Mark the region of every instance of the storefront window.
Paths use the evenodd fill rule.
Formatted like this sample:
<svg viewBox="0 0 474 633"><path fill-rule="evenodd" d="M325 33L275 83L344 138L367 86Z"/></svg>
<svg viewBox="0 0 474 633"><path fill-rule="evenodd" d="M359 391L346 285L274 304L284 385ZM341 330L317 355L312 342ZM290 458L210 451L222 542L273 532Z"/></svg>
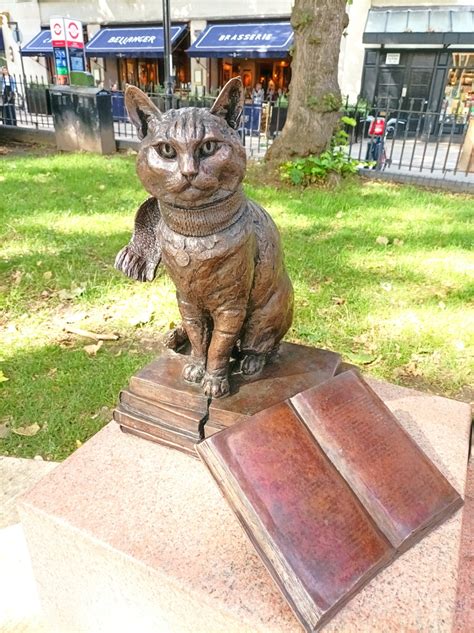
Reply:
<svg viewBox="0 0 474 633"><path fill-rule="evenodd" d="M465 123L469 114L474 115L474 53L459 52L452 54L452 64L448 74L448 78L447 85L445 89L445 98L444 105L447 114L456 116L456 123Z"/></svg>
<svg viewBox="0 0 474 633"><path fill-rule="evenodd" d="M271 59L267 60L249 59L232 60L230 59L219 60L219 82L221 87L231 78L237 76L241 77L247 98L251 98L251 93L257 82L261 83L266 95L269 90L277 91L279 88L287 92L291 76L290 60L286 59Z"/></svg>

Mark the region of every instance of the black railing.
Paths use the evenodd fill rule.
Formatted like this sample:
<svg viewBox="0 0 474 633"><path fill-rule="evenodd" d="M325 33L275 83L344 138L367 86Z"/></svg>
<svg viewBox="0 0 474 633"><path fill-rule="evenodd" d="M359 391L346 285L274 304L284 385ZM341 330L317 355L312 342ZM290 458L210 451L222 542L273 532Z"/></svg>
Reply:
<svg viewBox="0 0 474 633"><path fill-rule="evenodd" d="M273 101L255 102L246 99L239 133L250 157L262 157L273 140L281 131L286 120L288 101L284 98ZM136 130L129 120L124 103L124 94L120 91L112 91L112 105L115 133L118 140L136 140ZM198 94L197 90L194 94L190 92L173 96L173 108L196 107L211 107L215 100L215 96L204 94ZM161 111L165 110L164 94L159 92L147 92L148 95Z"/></svg>
<svg viewBox="0 0 474 633"><path fill-rule="evenodd" d="M340 114L353 118L352 125L345 124L349 142L345 149L350 157L359 161L367 169L417 173L442 178L449 176L474 176L469 170L472 162L463 147L469 127L474 125L474 118L458 104L454 111L446 104L439 110L428 109L424 101L419 99L405 100L381 99L373 106L361 100L352 105L346 102ZM1 104L1 123L36 129L54 129L50 98L50 86L41 78L13 77L13 102ZM246 101L239 133L250 157L261 158L285 125L289 101L284 97L273 101L265 101L261 103ZM111 91L112 110L116 140L137 140L136 131L129 119L124 104L123 92ZM216 96L182 91L173 97L173 108L194 107L211 107ZM148 94L159 109L165 110L164 92L150 90Z"/></svg>
<svg viewBox="0 0 474 633"><path fill-rule="evenodd" d="M354 159L371 161L370 169L429 174L439 177L462 175L469 176L469 158L464 155L463 148L470 125L474 124L469 110L463 111L459 102L454 110L445 103L440 110L430 110L422 100L411 99L408 103L402 99L396 104L381 100L373 106L363 103L358 103L351 107L346 104L345 112L355 120L355 126L349 129L349 139L348 154Z"/></svg>
<svg viewBox="0 0 474 633"><path fill-rule="evenodd" d="M54 127L51 114L50 87L42 77L26 77L11 75L9 90L4 90L0 97L0 122L5 125L16 126L37 129L50 129Z"/></svg>

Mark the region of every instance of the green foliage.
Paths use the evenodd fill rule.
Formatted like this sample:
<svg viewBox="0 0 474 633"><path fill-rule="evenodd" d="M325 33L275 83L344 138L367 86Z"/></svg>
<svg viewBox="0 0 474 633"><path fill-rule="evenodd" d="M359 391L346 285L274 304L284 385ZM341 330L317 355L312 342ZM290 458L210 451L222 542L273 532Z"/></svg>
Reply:
<svg viewBox="0 0 474 633"><path fill-rule="evenodd" d="M294 185L301 185L306 186L314 183L323 181L331 174L336 174L343 177L356 173L360 164L359 160L351 159L344 149L348 144L349 135L342 127L342 125L353 127L356 125L356 120L350 117L344 116L340 119L340 125L332 137L329 149L318 156L313 155L286 162L281 166L280 171L282 180L287 181Z"/></svg>
<svg viewBox="0 0 474 633"><path fill-rule="evenodd" d="M294 185L302 185L304 186L323 181L332 173L345 177L357 172L359 161L349 158L345 152L341 150L330 149L317 156L311 155L307 157L286 162L281 166L280 171L282 180L287 181Z"/></svg>

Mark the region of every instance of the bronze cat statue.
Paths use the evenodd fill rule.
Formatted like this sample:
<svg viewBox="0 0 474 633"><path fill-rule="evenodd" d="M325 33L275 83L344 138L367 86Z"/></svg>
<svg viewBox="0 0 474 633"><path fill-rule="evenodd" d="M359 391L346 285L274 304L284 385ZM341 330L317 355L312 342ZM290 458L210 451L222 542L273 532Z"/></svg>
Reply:
<svg viewBox="0 0 474 633"><path fill-rule="evenodd" d="M191 345L190 362L184 367L183 376L186 381L200 383L206 396L216 398L229 394L229 364L231 356L238 357L243 375L256 375L274 355L291 324L293 312L293 289L285 268L278 230L267 212L256 203L246 198L241 185L245 173L246 155L237 131L243 108L243 90L240 78L234 78L226 84L211 109L185 108L162 113L142 91L132 85L126 88L125 102L131 120L137 128L141 143L137 160L137 174L151 197L138 209L132 240L117 255L115 267L136 280L151 281L161 260L177 288L177 298L182 319L182 327L171 334L170 340L176 342L176 338L187 337Z"/></svg>

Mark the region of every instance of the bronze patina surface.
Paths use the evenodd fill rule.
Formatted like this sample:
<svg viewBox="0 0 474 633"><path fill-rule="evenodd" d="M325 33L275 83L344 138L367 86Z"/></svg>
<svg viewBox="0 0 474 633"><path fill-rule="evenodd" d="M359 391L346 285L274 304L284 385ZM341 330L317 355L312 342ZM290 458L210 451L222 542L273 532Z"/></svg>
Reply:
<svg viewBox="0 0 474 633"><path fill-rule="evenodd" d="M183 368L183 378L190 383L198 383L207 397L218 398L229 394L229 364L232 353L238 357L242 374L249 376L258 374L277 351L281 340L291 324L293 312L293 290L285 268L278 230L269 215L261 206L245 197L241 184L245 173L246 155L237 131L243 108L243 90L240 78L234 78L227 83L211 109L187 108L161 113L147 96L137 88L129 85L124 96L131 121L136 125L141 141L137 162L137 172L145 188L152 196L138 209L133 237L117 256L116 267L132 278L143 281L151 281L161 260L175 284L183 329L191 345L191 355Z"/></svg>
<svg viewBox="0 0 474 633"><path fill-rule="evenodd" d="M329 351L283 342L273 363L267 364L257 376L243 376L239 371L239 362L233 362L234 371L230 376L231 393L229 397L212 400L204 396L199 386L180 380L182 372L190 357L169 350L132 377L128 388L121 392L119 405L114 412L114 418L124 430L179 449L195 456L194 446L198 441L234 424L238 420L248 417L310 387L317 385L335 375L341 368L340 355Z"/></svg>
<svg viewBox="0 0 474 633"><path fill-rule="evenodd" d="M380 570L449 516L462 505L461 497L403 429L390 411L356 372L347 371L264 411L245 419L199 443L196 448L278 586L307 631L316 631Z"/></svg>

